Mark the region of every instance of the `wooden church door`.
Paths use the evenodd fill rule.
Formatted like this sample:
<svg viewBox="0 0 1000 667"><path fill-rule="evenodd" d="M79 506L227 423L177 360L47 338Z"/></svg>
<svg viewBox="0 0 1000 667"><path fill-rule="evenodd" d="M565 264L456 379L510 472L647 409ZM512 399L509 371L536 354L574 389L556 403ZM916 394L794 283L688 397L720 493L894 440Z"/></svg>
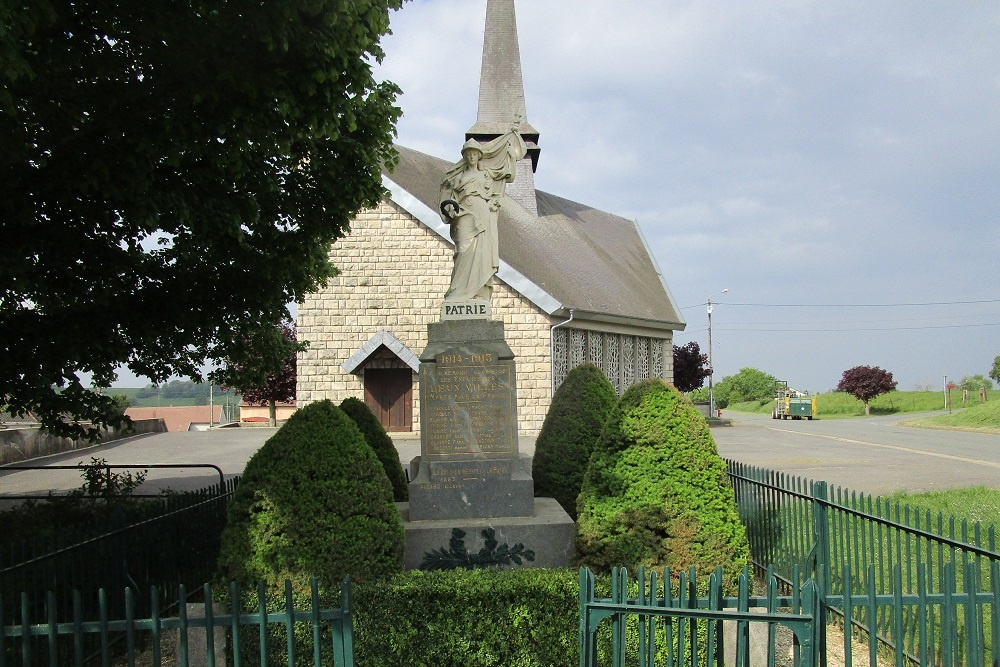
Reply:
<svg viewBox="0 0 1000 667"><path fill-rule="evenodd" d="M369 368L364 371L365 402L388 432L403 432L412 431L412 415L413 407L412 393L413 387L412 372L409 368L401 369L375 369Z"/></svg>

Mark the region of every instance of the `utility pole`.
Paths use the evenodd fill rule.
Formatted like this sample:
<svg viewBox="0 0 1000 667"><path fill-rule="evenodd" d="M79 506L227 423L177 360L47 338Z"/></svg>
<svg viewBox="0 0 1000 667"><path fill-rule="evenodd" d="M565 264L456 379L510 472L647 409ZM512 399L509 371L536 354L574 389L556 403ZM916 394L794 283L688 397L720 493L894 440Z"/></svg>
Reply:
<svg viewBox="0 0 1000 667"><path fill-rule="evenodd" d="M712 361L712 324L711 319L713 308L711 296L707 300L708 330L708 349L709 375L709 416L713 418L716 414L714 398L714 385L713 383L714 369ZM717 294L723 294L729 292L727 287Z"/></svg>

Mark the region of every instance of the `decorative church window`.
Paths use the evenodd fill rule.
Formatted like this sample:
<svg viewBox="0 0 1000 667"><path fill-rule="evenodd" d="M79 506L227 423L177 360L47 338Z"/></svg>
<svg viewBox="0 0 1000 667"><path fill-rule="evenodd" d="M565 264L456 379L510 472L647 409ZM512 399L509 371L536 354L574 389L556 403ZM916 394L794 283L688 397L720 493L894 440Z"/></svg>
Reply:
<svg viewBox="0 0 1000 667"><path fill-rule="evenodd" d="M631 385L652 377L664 377L666 370L664 351L669 341L665 339L567 328L558 328L553 333L552 368L556 388L561 384L571 369L585 362L593 363L604 372L617 392L621 394Z"/></svg>
<svg viewBox="0 0 1000 667"><path fill-rule="evenodd" d="M636 382L635 373L635 337L631 336L622 336L622 357L621 362L623 374L623 387L627 388Z"/></svg>
<svg viewBox="0 0 1000 667"><path fill-rule="evenodd" d="M667 341L653 340L650 350L651 366L650 371L651 377L664 377L664 349Z"/></svg>
<svg viewBox="0 0 1000 667"><path fill-rule="evenodd" d="M607 353L607 363L603 370L618 394L621 395L625 389L622 385L621 369L620 360L621 336L614 334L608 334L607 339L608 344L606 349Z"/></svg>
<svg viewBox="0 0 1000 667"><path fill-rule="evenodd" d="M557 329L552 332L552 372L555 379L555 388L560 385L570 370L568 360L568 333L566 329Z"/></svg>
<svg viewBox="0 0 1000 667"><path fill-rule="evenodd" d="M587 335L588 351L588 361L603 370L605 368L604 349L604 334L601 332L590 331Z"/></svg>
<svg viewBox="0 0 1000 667"><path fill-rule="evenodd" d="M570 331L572 338L572 344L570 358L570 368L574 368L579 365L583 364L587 358L586 352L587 332L583 330L572 329Z"/></svg>
<svg viewBox="0 0 1000 667"><path fill-rule="evenodd" d="M635 364L636 376L636 382L649 379L650 359L650 339L646 337L636 337L636 360Z"/></svg>

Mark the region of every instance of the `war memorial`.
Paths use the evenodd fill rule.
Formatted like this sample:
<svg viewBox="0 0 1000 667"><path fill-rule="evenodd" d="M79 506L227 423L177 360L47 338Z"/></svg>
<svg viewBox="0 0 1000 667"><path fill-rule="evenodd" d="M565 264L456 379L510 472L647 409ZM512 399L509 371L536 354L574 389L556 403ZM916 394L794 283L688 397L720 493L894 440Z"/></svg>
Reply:
<svg viewBox="0 0 1000 667"><path fill-rule="evenodd" d="M440 320L428 324L427 345L420 356L421 455L410 463L409 503L400 504L406 531L405 566L414 568L427 551L448 543L453 528L458 527L474 542L485 527L494 529L498 543L523 544L535 553L534 566L553 567L568 565L572 554L573 521L553 498L534 498L530 457L520 455L518 441L516 359L505 339L503 321L491 319L491 289L499 264L497 222L506 185L516 179L517 163L527 155L527 146L518 131L520 118L512 118L510 131L484 144L470 137L462 147L462 159L447 172L441 186L440 216L449 226L455 246L451 281L442 303Z"/></svg>

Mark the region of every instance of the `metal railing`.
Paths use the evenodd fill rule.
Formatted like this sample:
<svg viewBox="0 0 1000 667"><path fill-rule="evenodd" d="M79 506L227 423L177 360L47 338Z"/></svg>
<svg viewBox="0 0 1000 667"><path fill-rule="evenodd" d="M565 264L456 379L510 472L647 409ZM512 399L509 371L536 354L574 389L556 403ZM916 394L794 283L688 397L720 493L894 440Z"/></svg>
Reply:
<svg viewBox="0 0 1000 667"><path fill-rule="evenodd" d="M242 664L275 665L280 661L292 667L311 654L313 667L319 667L325 657L331 657L336 667L354 667L353 624L350 581L346 578L341 587L339 608L324 608L320 603L317 581L313 578L310 583L311 599L307 609L296 608L291 582L286 580L282 608L266 608L267 593L262 581L258 586L256 611L242 609L241 593L233 583L228 587L228 612L217 613L216 595L207 583L202 589L203 603L190 605L184 586L179 587L175 616L160 616L159 589L149 588L149 596L156 602L149 617L141 616L132 587L123 591L124 615L114 617L108 593L102 588L97 594L99 613L93 621L83 613L83 597L78 590L73 593L73 615L67 622L59 622L51 610L56 606L55 595L49 592L48 612L34 616L26 600L14 618L0 616L0 667L32 667L39 665L82 667L86 664L110 665L113 658L122 657L131 665L139 654L146 654L146 663L158 666L166 662L184 667L191 665L225 666L227 653L237 667Z"/></svg>
<svg viewBox="0 0 1000 667"><path fill-rule="evenodd" d="M700 584L693 571L673 576L669 570L648 572L641 568L633 581L623 567L612 571L610 598L597 598L595 576L584 567L580 571L580 620L579 643L581 667L597 667L599 657L617 667L628 664L649 667L656 664L682 666L723 664L749 665L752 643L773 659L777 651L776 637L779 626L787 628L795 636L794 665L811 666L816 664L818 639L822 628L819 618L819 599L814 581L807 581L790 596L779 596L777 579L769 577L766 596L751 596L752 582L748 568L737 577L737 596L723 595L721 567ZM600 642L601 623L610 618L610 641ZM754 632L750 628L764 625L764 633Z"/></svg>
<svg viewBox="0 0 1000 667"><path fill-rule="evenodd" d="M159 599L175 598L181 585L197 585L212 578L228 504L240 479L232 478L219 487L213 486L197 492L135 500L119 498L105 507L106 515L102 520L34 539L0 544L0 590L9 593L0 604L0 615L8 619L25 612L32 617L52 618L58 623L71 622L78 610L86 620L95 620L100 612L95 594L98 589L120 591L129 586L135 591L134 604L139 614L147 616L159 610L152 598L137 592L156 588ZM124 598L111 597L110 612L119 616L124 613ZM79 611L72 593L74 589L83 593ZM9 592L22 592L20 600L10 597Z"/></svg>
<svg viewBox="0 0 1000 667"><path fill-rule="evenodd" d="M815 578L824 607L843 617L848 628L878 639L883 651L897 657L900 664L987 664L1000 657L1000 650L994 648L994 638L1000 638L1000 589L996 580L999 558L994 527L936 514L836 487L831 494L827 484L730 461L726 462L740 515L746 527L754 564L761 570L768 566L791 588L801 585L803 576Z"/></svg>
<svg viewBox="0 0 1000 667"><path fill-rule="evenodd" d="M7 465L2 467L2 471L31 470L41 471L48 470L79 470L83 471L99 469L104 473L104 477L107 481L104 488L110 491L113 487L112 482L113 477L112 470L140 470L147 471L151 469L213 469L218 475L218 483L220 488L225 487L225 477L221 468L214 464L150 464L138 465L108 464L104 462L87 464L81 463L73 465ZM40 495L36 494L24 494L18 495L0 494L0 500L46 500L59 496L55 494ZM131 498L153 498L162 497L164 493L148 494L139 494L132 492L127 495Z"/></svg>

